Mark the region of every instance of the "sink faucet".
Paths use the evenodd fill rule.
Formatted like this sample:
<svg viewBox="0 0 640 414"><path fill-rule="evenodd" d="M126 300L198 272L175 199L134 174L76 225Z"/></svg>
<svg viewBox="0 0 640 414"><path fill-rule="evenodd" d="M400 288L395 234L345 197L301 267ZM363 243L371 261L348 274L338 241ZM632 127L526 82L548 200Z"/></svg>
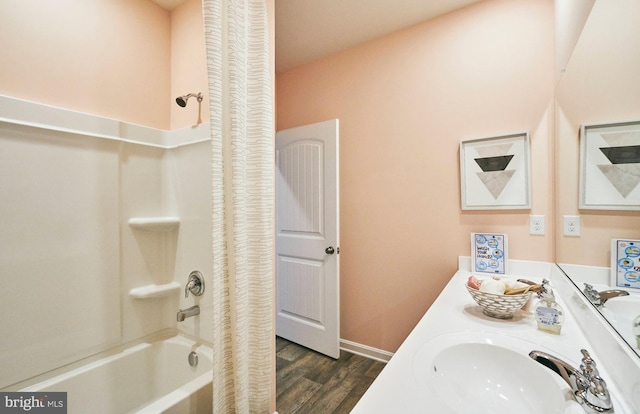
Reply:
<svg viewBox="0 0 640 414"><path fill-rule="evenodd" d="M595 306L599 307L605 304L606 301L612 298L620 296L626 296L630 294L627 291L618 289L608 290L600 292L593 288L593 286L587 283L584 283L584 288L583 292L585 295Z"/></svg>
<svg viewBox="0 0 640 414"><path fill-rule="evenodd" d="M198 305L196 305L189 308L185 309L184 310L180 309L177 314L177 321L180 322L184 321L186 318L201 314L200 313L200 309Z"/></svg>
<svg viewBox="0 0 640 414"><path fill-rule="evenodd" d="M537 362L551 369L563 378L571 388L578 402L588 414L614 413L613 405L605 382L599 375L595 362L590 356L587 350L582 349L583 358L579 370L573 367L560 359L541 351L531 351L529 356Z"/></svg>

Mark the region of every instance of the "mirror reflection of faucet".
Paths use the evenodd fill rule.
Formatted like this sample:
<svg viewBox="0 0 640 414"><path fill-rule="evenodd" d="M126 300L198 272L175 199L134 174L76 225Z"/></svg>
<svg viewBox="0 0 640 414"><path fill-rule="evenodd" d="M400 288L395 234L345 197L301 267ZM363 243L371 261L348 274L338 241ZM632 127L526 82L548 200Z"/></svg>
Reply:
<svg viewBox="0 0 640 414"><path fill-rule="evenodd" d="M628 291L618 289L608 290L600 292L593 288L593 286L587 283L584 283L584 288L583 292L588 299L597 307L600 307L604 305L606 301L612 298L629 295Z"/></svg>
<svg viewBox="0 0 640 414"><path fill-rule="evenodd" d="M635 335L636 341L636 345L639 350L640 348L640 315L639 315L633 320L632 325L632 329L634 337Z"/></svg>

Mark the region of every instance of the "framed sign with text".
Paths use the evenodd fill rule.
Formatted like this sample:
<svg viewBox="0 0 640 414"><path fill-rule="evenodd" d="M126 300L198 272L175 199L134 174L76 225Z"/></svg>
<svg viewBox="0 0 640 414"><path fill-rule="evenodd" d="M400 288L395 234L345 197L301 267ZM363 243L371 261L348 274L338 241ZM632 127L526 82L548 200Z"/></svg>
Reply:
<svg viewBox="0 0 640 414"><path fill-rule="evenodd" d="M477 272L502 275L506 274L507 270L507 264L508 238L506 234L486 233L471 233L471 268L472 272Z"/></svg>
<svg viewBox="0 0 640 414"><path fill-rule="evenodd" d="M618 239L612 239L611 244L611 285L616 287L640 289L640 240Z"/></svg>

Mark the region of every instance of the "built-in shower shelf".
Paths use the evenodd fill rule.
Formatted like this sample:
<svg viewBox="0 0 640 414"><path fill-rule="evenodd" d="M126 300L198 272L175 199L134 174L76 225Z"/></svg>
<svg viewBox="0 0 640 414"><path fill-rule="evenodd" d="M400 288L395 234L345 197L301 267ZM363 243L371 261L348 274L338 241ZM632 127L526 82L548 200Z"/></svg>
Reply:
<svg viewBox="0 0 640 414"><path fill-rule="evenodd" d="M128 222L130 227L148 231L165 232L170 231L179 227L180 223L180 219L177 217L138 217L136 218L130 218Z"/></svg>
<svg viewBox="0 0 640 414"><path fill-rule="evenodd" d="M181 285L177 282L171 282L171 283L156 285L157 284L152 284L134 288L129 291L129 295L134 298L139 299L144 299L157 298L162 297L169 296L181 290Z"/></svg>

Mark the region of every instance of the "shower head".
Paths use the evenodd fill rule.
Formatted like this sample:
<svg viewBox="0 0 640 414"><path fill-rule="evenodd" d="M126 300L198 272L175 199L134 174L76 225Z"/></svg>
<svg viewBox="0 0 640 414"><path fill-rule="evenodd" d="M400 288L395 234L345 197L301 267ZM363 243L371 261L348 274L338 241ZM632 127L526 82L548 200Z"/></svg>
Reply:
<svg viewBox="0 0 640 414"><path fill-rule="evenodd" d="M195 94L197 93L189 93L189 94L176 98L176 103L181 107L186 107L187 103L187 100L191 97L196 97L199 103L200 102L201 102L203 98L203 94L201 93Z"/></svg>

